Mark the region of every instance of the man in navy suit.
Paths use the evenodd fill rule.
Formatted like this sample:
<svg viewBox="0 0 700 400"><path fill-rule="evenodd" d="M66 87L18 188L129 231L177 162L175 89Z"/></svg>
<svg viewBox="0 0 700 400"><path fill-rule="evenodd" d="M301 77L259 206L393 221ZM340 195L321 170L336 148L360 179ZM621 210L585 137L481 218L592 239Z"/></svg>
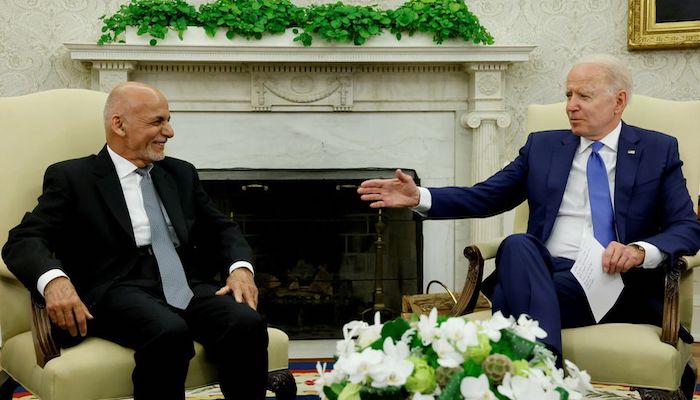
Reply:
<svg viewBox="0 0 700 400"><path fill-rule="evenodd" d="M514 161L488 179L471 187L420 188L416 186L411 177L397 170L395 179L364 181L358 190L362 199L371 202L371 207L410 207L430 218L466 218L491 216L512 209L525 200L529 206L528 233L511 235L500 245L496 259L496 272L485 291L493 303L493 309L517 317L524 312L537 320L548 335L542 342L561 356L561 329L592 325L596 323L583 290L570 271L584 238L595 236L587 173L587 162L594 147L605 165L600 167L603 177L607 175L605 191L610 212L610 239L603 244L602 269L609 274L622 273L624 288L617 302L600 322L661 323L664 286L664 266L682 255L695 254L700 246L700 229L681 169L677 140L671 136L624 124L622 115L631 93L632 81L625 65L613 56L595 55L580 59L569 72L566 83L567 113L572 130L536 132L530 135ZM691 336L684 331L686 341Z"/></svg>
<svg viewBox="0 0 700 400"><path fill-rule="evenodd" d="M51 321L59 328L55 333L65 338L91 336L101 337L135 350L135 368L132 375L135 399L184 399L184 386L190 359L194 356L193 340L200 342L218 369L222 392L227 399L264 399L267 376L267 329L265 321L256 311L258 291L253 280L252 253L237 225L216 209L202 188L194 165L164 155L165 143L173 137L168 102L159 90L144 84L129 81L114 88L106 101L104 116L107 144L98 154L54 164L47 169L38 205L11 231L2 253L7 266L30 291L35 298L44 299ZM159 261L167 260L180 275L178 290L187 294L179 303L166 299L163 275ZM161 258L158 253L159 246L169 247L171 258ZM148 175L153 183L143 187ZM213 278L218 274L222 277L220 283ZM160 230L153 229L157 218Z"/></svg>

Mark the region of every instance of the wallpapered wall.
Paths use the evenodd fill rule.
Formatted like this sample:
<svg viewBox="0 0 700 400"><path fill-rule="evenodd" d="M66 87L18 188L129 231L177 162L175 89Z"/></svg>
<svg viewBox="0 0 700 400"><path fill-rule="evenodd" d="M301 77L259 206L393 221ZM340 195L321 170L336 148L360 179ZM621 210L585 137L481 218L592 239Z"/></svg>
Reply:
<svg viewBox="0 0 700 400"><path fill-rule="evenodd" d="M497 44L529 44L537 46L528 62L514 65L509 72L508 105L515 117L512 125L505 134L506 158L513 156L523 141L521 129L524 123L525 106L530 103L545 103L563 100L563 82L571 63L581 55L597 52L607 52L623 58L629 63L635 79L635 92L675 100L700 99L700 50L656 51L628 52L626 48L627 1L591 0L570 1L564 0L467 0L467 4L494 36ZM63 42L94 42L98 37L101 24L97 17L111 13L128 0L0 0L0 96L10 96L63 87L89 87L89 71L80 63L71 61ZM365 4L381 4L386 7L394 7L404 2L400 0L346 0L346 3ZM300 5L333 1L297 0ZM207 0L189 0L194 5Z"/></svg>

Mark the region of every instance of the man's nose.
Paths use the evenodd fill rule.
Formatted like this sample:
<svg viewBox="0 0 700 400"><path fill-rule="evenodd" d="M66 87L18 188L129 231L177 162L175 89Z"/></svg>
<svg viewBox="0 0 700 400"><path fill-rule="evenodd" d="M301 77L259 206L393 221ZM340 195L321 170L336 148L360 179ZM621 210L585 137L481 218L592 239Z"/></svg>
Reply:
<svg viewBox="0 0 700 400"><path fill-rule="evenodd" d="M170 138L174 136L174 131L170 123L166 121L163 126L162 132L164 136Z"/></svg>
<svg viewBox="0 0 700 400"><path fill-rule="evenodd" d="M572 112L577 110L578 108L578 102L572 97L573 98L569 98L566 103L566 111L568 112Z"/></svg>

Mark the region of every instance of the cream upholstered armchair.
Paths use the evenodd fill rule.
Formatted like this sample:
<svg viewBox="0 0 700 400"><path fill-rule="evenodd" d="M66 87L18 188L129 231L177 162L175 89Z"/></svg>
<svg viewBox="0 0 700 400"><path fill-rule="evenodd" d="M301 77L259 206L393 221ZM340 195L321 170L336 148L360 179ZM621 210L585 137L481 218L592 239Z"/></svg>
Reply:
<svg viewBox="0 0 700 400"><path fill-rule="evenodd" d="M679 324L690 330L693 310L693 267L700 265L700 253L692 257L683 257L667 272L663 318L663 327L633 324L607 324L562 330L563 356L589 372L594 382L628 385L637 389L644 399L682 399L680 387L692 398L696 377L696 371L689 345L678 338ZM700 148L700 101L677 102L635 95L623 115L623 120L629 124L670 134L678 139L681 158L684 162L683 171L691 195L697 211L698 190L700 186L700 158L697 153ZM555 129L568 129L569 125L565 111L565 102L547 105L532 105L528 108L527 123L527 132ZM474 298L481 278L484 260L494 258L502 238L466 247L464 252L470 263L467 284L470 298ZM516 209L514 232L525 232L527 224L528 207L524 202Z"/></svg>
<svg viewBox="0 0 700 400"><path fill-rule="evenodd" d="M97 152L104 144L102 111L106 98L106 93L77 89L60 89L16 97L0 98L0 180L3 186L3 194L0 198L0 246L6 242L9 229L18 224L25 212L33 208L41 191L42 176L47 166L55 162ZM48 328L48 321L40 308L33 307L29 293L0 260L0 332L2 336L0 351L0 367L17 382L44 400L108 399L130 397L132 392L131 374L134 366L133 351L102 339L89 338L77 346L67 349L58 349L51 340ZM269 328L268 360L269 364L268 388L276 393L277 399L294 399L296 394L296 386L288 367L288 336L278 329ZM207 362L202 346L195 342L196 355L191 361L186 383L188 389L216 383L216 369Z"/></svg>

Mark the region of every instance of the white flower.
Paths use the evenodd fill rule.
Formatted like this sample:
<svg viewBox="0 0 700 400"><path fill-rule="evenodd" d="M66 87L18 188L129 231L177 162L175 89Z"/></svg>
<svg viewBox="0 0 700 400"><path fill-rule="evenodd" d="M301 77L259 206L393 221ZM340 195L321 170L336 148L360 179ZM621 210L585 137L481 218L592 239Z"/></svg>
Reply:
<svg viewBox="0 0 700 400"><path fill-rule="evenodd" d="M527 378L531 381L535 382L542 388L547 391L553 390L559 385L553 377L547 374L543 369L534 368L527 371ZM555 368L551 371L556 373L558 370L563 376L563 371L562 371Z"/></svg>
<svg viewBox="0 0 700 400"><path fill-rule="evenodd" d="M355 320L357 321L351 321L345 324L342 329L343 336L346 341L357 337L358 333L361 329L365 328L369 325L365 322Z"/></svg>
<svg viewBox="0 0 700 400"><path fill-rule="evenodd" d="M521 314L517 321L517 324L513 328L516 334L526 339L534 342L537 338L541 339L547 337L547 333L540 327L538 322L529 318L529 316L525 314Z"/></svg>
<svg viewBox="0 0 700 400"><path fill-rule="evenodd" d="M366 383L370 373L382 363L384 356L381 351L370 348L367 348L360 353L354 353L345 359L341 366L351 383L361 384ZM338 367L339 359L336 363L336 370Z"/></svg>
<svg viewBox="0 0 700 400"><path fill-rule="evenodd" d="M370 326L366 324L361 328L359 329L357 343L360 348L364 348L372 344L377 340L381 338L381 331L383 326L381 322L381 317L379 312L375 312L374 324Z"/></svg>
<svg viewBox="0 0 700 400"><path fill-rule="evenodd" d="M581 371L575 364L568 360L564 360L565 365L569 376L564 379L563 387L568 391L569 391L570 399L574 400L582 397L582 395L594 390L591 384L591 376L585 371Z"/></svg>
<svg viewBox="0 0 700 400"><path fill-rule="evenodd" d="M439 337L439 331L437 325L437 319L438 313L436 308L433 308L428 316L422 315L419 316L419 320L417 324L417 330L421 338L423 345L430 345L435 340Z"/></svg>
<svg viewBox="0 0 700 400"><path fill-rule="evenodd" d="M505 374L502 384L497 387L498 392L512 400L531 400L535 399L540 400L560 400L560 393L555 390L546 390L541 386L537 380L519 376L513 376L509 373Z"/></svg>
<svg viewBox="0 0 700 400"><path fill-rule="evenodd" d="M464 352L468 346L474 346L478 345L478 341L477 328L475 324L462 318L450 318L439 327L439 335L441 339L445 339L452 343L460 352Z"/></svg>
<svg viewBox="0 0 700 400"><path fill-rule="evenodd" d="M454 368L460 365L464 362L464 358L461 352L457 351L455 347L444 338L441 338L434 342L433 341L432 347L438 356L438 364L444 367L449 368Z"/></svg>
<svg viewBox="0 0 700 400"><path fill-rule="evenodd" d="M477 378L468 376L462 379L460 386L460 391L465 400L495 400L496 396L490 391L488 379L483 373Z"/></svg>
<svg viewBox="0 0 700 400"><path fill-rule="evenodd" d="M391 338L387 337L383 344L384 357L382 365L378 365L377 368L371 371L370 376L372 379L372 386L376 387L397 386L401 386L405 384L407 379L413 371L414 365L408 359L410 352L407 344L400 341L395 344Z"/></svg>
<svg viewBox="0 0 700 400"><path fill-rule="evenodd" d="M315 380L314 385L315 389L320 393L323 393L323 386L329 386L335 383L342 381L343 378L337 373L337 370L327 371L326 370L327 363L320 364L322 363L317 362L316 367L319 377Z"/></svg>
<svg viewBox="0 0 700 400"><path fill-rule="evenodd" d="M336 346L336 354L340 357L346 357L355 352L356 352L355 343L354 339L345 339L337 341Z"/></svg>
<svg viewBox="0 0 700 400"><path fill-rule="evenodd" d="M480 330L487 335L491 341L496 342L500 341L501 335L501 329L507 329L513 327L515 321L513 317L505 318L501 312L502 311L498 311L492 315L491 319L487 320L479 320L474 322L483 329Z"/></svg>

